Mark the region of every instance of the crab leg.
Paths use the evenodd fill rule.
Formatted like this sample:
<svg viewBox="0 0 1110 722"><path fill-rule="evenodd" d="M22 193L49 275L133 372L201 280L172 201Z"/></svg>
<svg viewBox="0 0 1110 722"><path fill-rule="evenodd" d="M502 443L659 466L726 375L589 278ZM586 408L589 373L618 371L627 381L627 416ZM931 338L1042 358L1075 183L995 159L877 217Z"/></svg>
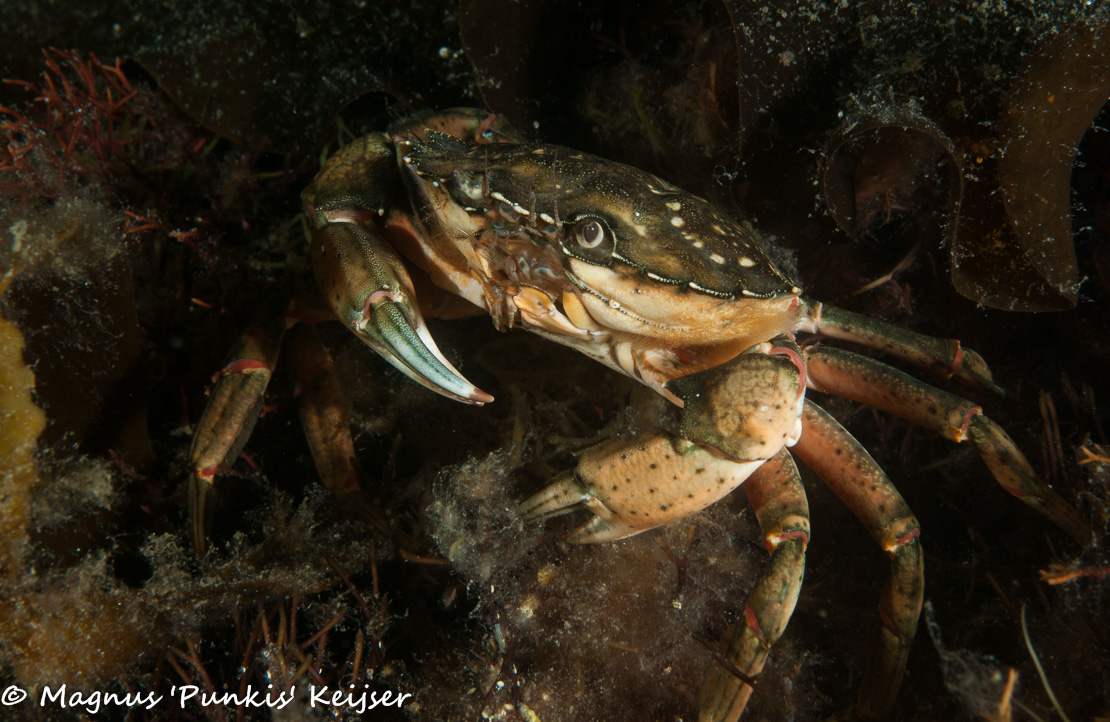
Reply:
<svg viewBox="0 0 1110 722"><path fill-rule="evenodd" d="M920 533L918 522L893 484L862 446L837 422L818 406L807 400L803 414L804 433L794 449L795 454L811 468L856 516L891 559L891 572L881 591L879 609L881 625L866 667L855 712L861 720L888 719L901 682L923 601L923 552L918 538Z"/></svg>
<svg viewBox="0 0 1110 722"><path fill-rule="evenodd" d="M287 350L286 358L298 403L298 410L316 469L323 485L342 499L342 503L354 509L359 515L372 520L381 528L388 528L379 510L368 499L359 483L359 471L354 467L355 451L351 431L351 424L341 387L336 375L332 358L312 324L298 324L289 330L285 346Z"/></svg>
<svg viewBox="0 0 1110 722"><path fill-rule="evenodd" d="M900 417L959 442L970 440L1003 488L1039 512L1082 544L1090 543L1091 528L1075 508L1066 502L1038 477L1025 457L1003 429L983 414L980 407L964 399L931 386L880 362L840 349L820 347L807 350L810 388L852 399Z"/></svg>
<svg viewBox="0 0 1110 722"><path fill-rule="evenodd" d="M895 355L918 367L946 378L955 378L970 386L986 388L1001 393L1002 389L994 384L989 367L979 354L972 350L963 348L957 339L942 339L913 332L903 328L815 301L803 300L804 314L796 330L844 340Z"/></svg>
<svg viewBox="0 0 1110 722"><path fill-rule="evenodd" d="M358 474L351 462L355 455L349 420L338 381L335 376L334 363L312 325L298 324L289 331L286 345L290 374L293 380L299 413L316 467L324 486L338 495L359 491Z"/></svg>
<svg viewBox="0 0 1110 722"><path fill-rule="evenodd" d="M217 376L207 404L195 430L189 453L190 473L188 484L188 503L191 522L191 535L194 549L199 556L205 550L208 524L207 501L216 474L234 461L249 438L261 411L264 397L280 347L284 327L280 315L273 320L256 324L245 333L229 355L227 363Z"/></svg>
<svg viewBox="0 0 1110 722"><path fill-rule="evenodd" d="M479 405L492 401L493 397L472 385L445 358L434 343L416 303L411 280L400 258L375 227L369 224L361 211L331 211L316 214L312 242L312 261L318 285L326 300L339 319L359 338L404 374L433 391L462 402Z"/></svg>
<svg viewBox="0 0 1110 722"><path fill-rule="evenodd" d="M733 625L721 640L721 652L737 669L752 678L762 670L770 649L780 638L795 608L804 575L805 551L809 538L809 516L808 505L798 471L788 451L783 449L753 473L743 486L756 513L770 558L770 563L750 592L744 608L744 622ZM752 688L719 665L713 665L699 693L699 719L720 722L737 720L747 704Z"/></svg>

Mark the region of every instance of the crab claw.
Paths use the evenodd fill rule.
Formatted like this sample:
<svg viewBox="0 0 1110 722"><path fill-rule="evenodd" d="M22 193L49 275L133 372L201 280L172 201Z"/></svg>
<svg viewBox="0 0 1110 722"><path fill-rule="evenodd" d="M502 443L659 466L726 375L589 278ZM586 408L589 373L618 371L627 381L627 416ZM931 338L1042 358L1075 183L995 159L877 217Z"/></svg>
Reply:
<svg viewBox="0 0 1110 722"><path fill-rule="evenodd" d="M344 213L332 211L327 213L327 221L314 228L312 243L312 262L318 286L337 317L364 342L404 374L435 392L465 403L480 405L493 401L493 397L467 381L442 354L434 343L416 303L411 280L399 256L372 225L362 223L361 212Z"/></svg>

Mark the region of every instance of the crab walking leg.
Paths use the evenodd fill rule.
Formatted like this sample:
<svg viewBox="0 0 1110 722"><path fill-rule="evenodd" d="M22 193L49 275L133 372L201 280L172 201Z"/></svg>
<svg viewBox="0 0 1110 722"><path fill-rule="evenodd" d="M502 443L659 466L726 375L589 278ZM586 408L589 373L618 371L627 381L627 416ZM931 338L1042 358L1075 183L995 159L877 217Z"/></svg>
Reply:
<svg viewBox="0 0 1110 722"><path fill-rule="evenodd" d="M804 575L805 552L810 533L808 504L797 468L787 450L783 449L754 472L743 487L756 514L771 561L750 592L744 610L744 622L733 625L721 640L721 653L739 670L751 678L761 671L771 648L781 636L795 608ZM734 722L740 718L753 689L719 665L713 664L699 693L699 719L703 722Z"/></svg>
<svg viewBox="0 0 1110 722"><path fill-rule="evenodd" d="M375 227L363 221L365 212L330 211L313 216L312 262L318 286L339 320L364 342L404 374L433 391L462 402L479 405L492 401L493 397L470 384L439 351L427 329L416 302L411 280L400 258Z"/></svg>
<svg viewBox="0 0 1110 722"><path fill-rule="evenodd" d="M313 325L301 323L291 328L287 334L285 360L292 378L300 417L320 481L361 517L372 520L378 528L389 529L380 511L368 499L359 483L359 471L354 467L355 452L351 429L351 421L332 359Z"/></svg>
<svg viewBox="0 0 1110 722"><path fill-rule="evenodd" d="M350 423L331 357L312 325L300 324L290 329L286 343L289 372L293 380L300 415L316 468L325 487L337 494L353 493L359 491L358 474L352 463L355 453L350 430Z"/></svg>
<svg viewBox="0 0 1110 722"><path fill-rule="evenodd" d="M245 333L229 355L227 363L214 379L208 402L194 432L189 454L190 474L188 484L188 501L194 550L199 555L205 551L208 525L207 503L215 475L234 461L249 438L261 412L264 397L281 344L284 323L279 314L274 319L256 324Z"/></svg>
<svg viewBox="0 0 1110 722"><path fill-rule="evenodd" d="M804 300L804 314L796 330L852 342L897 356L918 367L945 378L956 378L967 385L986 388L1002 394L1002 389L994 383L988 365L977 352L962 347L957 339L942 339L913 332L903 328L819 302Z"/></svg>
<svg viewBox="0 0 1110 722"><path fill-rule="evenodd" d="M888 719L901 682L923 601L923 552L918 538L920 533L918 522L893 484L862 446L837 422L818 406L807 400L803 414L804 432L793 452L810 467L858 518L891 560L891 572L880 593L879 613L881 624L869 657L855 711L860 720Z"/></svg>
<svg viewBox="0 0 1110 722"><path fill-rule="evenodd" d="M1004 430L981 412L981 408L969 401L926 384L885 364L842 349L820 347L807 350L810 388L833 394L869 405L941 434L957 442L971 441L999 484L1007 491L1038 511L1081 544L1088 544L1091 538L1090 527L1076 509L1048 487L1033 470L1026 458Z"/></svg>

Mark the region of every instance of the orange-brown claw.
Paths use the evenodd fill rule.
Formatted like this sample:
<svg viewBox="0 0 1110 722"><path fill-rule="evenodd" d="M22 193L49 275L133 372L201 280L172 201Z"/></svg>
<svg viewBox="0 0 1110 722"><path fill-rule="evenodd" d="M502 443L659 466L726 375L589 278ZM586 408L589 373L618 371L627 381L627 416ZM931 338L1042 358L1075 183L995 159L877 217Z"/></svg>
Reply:
<svg viewBox="0 0 1110 722"><path fill-rule="evenodd" d="M567 540L576 543L591 543L616 540L634 535L696 512L728 494L745 480L763 461L736 462L706 450L689 441L660 432L604 442L579 454L577 467L556 477L552 482L520 504L517 510L525 521L543 520L582 508L593 513L594 517L572 532Z"/></svg>
<svg viewBox="0 0 1110 722"><path fill-rule="evenodd" d="M685 403L678 435L662 431L604 442L581 453L577 468L561 475L520 505L519 512L527 520L538 520L566 513L580 506L596 515L572 534L571 541L583 543L621 539L693 513L729 494L769 458L795 442L801 430L799 415L804 396L800 355L795 344L779 336L783 345L764 343L726 363L670 381L666 387Z"/></svg>

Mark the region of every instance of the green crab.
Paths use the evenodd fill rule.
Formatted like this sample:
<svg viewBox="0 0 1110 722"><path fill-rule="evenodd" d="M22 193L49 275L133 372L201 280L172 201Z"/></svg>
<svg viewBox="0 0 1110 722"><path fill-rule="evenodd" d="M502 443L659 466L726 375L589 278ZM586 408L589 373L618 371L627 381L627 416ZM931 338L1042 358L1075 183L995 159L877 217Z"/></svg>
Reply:
<svg viewBox="0 0 1110 722"><path fill-rule="evenodd" d="M494 400L463 377L438 350L422 319L458 316L463 308L487 312L499 330L521 327L575 349L659 392L675 408L651 431L602 443L579 454L578 464L519 505L525 520L539 520L584 508L592 516L569 536L573 542L603 542L633 535L701 510L743 484L771 556L745 605L744 620L725 633L720 651L743 676L756 675L790 619L801 587L810 527L807 502L793 456L809 465L856 515L891 560L879 603L879 635L864 676L855 712L862 719L883 719L894 705L922 604L923 556L918 522L886 475L852 436L806 396L807 389L847 397L907 419L958 442L971 441L1001 486L1085 544L1090 533L1081 515L1040 480L1009 436L974 404L863 355L798 339L799 335L849 341L893 356L913 366L981 388L994 387L982 358L953 340L931 338L806 299L760 232L649 173L566 148L525 142L505 122L480 110L452 110L360 138L332 156L302 196L312 229L311 258L319 290L332 311L352 332L411 379L449 398L478 406ZM194 545L204 550L207 495L216 471L236 455L251 431L277 352L281 328L249 332L220 376L194 439L189 489ZM302 415L321 477L338 494L357 491L352 449L325 357L310 350L296 362L316 392L303 394ZM753 689L716 663L709 667L700 695L700 720L738 720Z"/></svg>

